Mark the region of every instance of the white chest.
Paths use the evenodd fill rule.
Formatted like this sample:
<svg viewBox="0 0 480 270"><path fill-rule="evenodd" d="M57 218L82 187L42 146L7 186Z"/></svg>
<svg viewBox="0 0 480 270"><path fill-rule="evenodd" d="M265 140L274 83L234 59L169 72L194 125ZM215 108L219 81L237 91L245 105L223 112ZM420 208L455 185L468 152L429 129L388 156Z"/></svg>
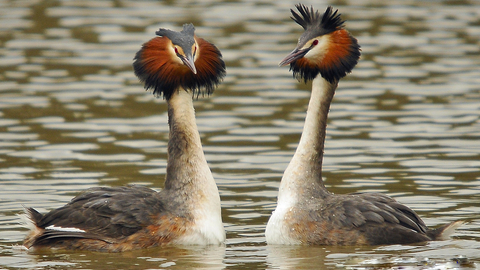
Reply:
<svg viewBox="0 0 480 270"><path fill-rule="evenodd" d="M224 243L226 237L225 234L225 230L222 222L220 200L218 194L214 197L213 193L209 200L201 202L197 202L192 210L193 219L193 223L186 233L174 240L174 244L187 245L216 245ZM213 199L217 197L219 199Z"/></svg>
<svg viewBox="0 0 480 270"><path fill-rule="evenodd" d="M302 244L299 240L292 238L290 233L292 229L289 225L289 221L288 219L291 215L292 208L291 204L283 202L279 202L276 209L272 213L267 225L265 233L267 244L297 245Z"/></svg>

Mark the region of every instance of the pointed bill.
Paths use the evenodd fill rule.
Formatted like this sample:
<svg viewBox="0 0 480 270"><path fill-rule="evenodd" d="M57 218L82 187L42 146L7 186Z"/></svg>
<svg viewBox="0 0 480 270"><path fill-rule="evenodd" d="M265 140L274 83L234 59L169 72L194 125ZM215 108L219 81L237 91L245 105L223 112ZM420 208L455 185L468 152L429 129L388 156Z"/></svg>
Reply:
<svg viewBox="0 0 480 270"><path fill-rule="evenodd" d="M308 53L309 49L300 49L296 48L282 60L279 64L279 66L284 66L293 62L301 58L307 53Z"/></svg>
<svg viewBox="0 0 480 270"><path fill-rule="evenodd" d="M186 66L190 68L191 71L195 74L197 74L197 72L196 68L194 64L194 59L192 55L193 54L188 54L185 56L180 57L183 62Z"/></svg>

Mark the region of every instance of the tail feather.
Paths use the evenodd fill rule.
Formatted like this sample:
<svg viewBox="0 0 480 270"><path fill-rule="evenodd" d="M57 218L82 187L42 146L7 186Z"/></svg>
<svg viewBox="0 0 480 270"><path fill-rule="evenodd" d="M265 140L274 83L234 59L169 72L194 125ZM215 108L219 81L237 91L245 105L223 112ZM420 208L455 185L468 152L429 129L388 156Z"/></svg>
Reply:
<svg viewBox="0 0 480 270"><path fill-rule="evenodd" d="M466 222L461 220L459 221L455 221L444 225L438 228L430 230L427 231L427 235L433 240L445 240L449 238L455 231L455 230L459 227Z"/></svg>
<svg viewBox="0 0 480 270"><path fill-rule="evenodd" d="M23 215L25 223L25 226L30 229L30 233L25 237L23 245L27 248L30 248L35 242L36 238L42 234L43 230L43 228L38 227L38 223L40 222L43 217L44 216L33 208L27 207L25 207L25 214Z"/></svg>
<svg viewBox="0 0 480 270"><path fill-rule="evenodd" d="M25 211L26 213L31 222L32 222L36 225L37 225L39 221L43 218L43 215L33 208L29 207L27 208L26 206Z"/></svg>

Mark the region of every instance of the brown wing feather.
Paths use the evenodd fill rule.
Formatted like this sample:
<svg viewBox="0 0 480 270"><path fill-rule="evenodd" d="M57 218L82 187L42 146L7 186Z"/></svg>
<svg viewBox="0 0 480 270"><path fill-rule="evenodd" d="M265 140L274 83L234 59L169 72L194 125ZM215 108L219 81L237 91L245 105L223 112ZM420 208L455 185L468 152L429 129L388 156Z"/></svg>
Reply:
<svg viewBox="0 0 480 270"><path fill-rule="evenodd" d="M51 226L66 228L77 228L86 232L78 232L51 230L45 230L42 235L37 238L39 242L62 238L83 238L104 240L124 238L152 224L153 221L152 216L164 211L163 204L158 198L156 191L144 187L132 186L127 187L104 187L88 189L83 193L72 199L71 202L42 216L38 212L33 209L28 209L31 218L37 227L44 229ZM38 244L34 241L33 245Z"/></svg>
<svg viewBox="0 0 480 270"><path fill-rule="evenodd" d="M382 194L374 193L357 193L353 194L328 196L317 206L310 206L310 210L304 225L296 224L296 228L299 232L303 230L314 230L314 234L309 233L304 235L310 235L304 240L310 244L347 245L367 244L374 245L396 243L409 243L427 241L432 239L426 234L428 229L424 223L416 213L406 206L399 203L392 198Z"/></svg>

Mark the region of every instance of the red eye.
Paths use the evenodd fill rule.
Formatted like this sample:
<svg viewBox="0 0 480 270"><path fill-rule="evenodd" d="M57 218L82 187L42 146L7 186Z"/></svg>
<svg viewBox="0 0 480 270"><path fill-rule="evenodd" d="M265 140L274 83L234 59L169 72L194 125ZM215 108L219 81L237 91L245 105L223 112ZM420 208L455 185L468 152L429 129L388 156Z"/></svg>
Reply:
<svg viewBox="0 0 480 270"><path fill-rule="evenodd" d="M177 47L174 47L174 50L177 55L178 53L178 51Z"/></svg>
<svg viewBox="0 0 480 270"><path fill-rule="evenodd" d="M316 46L318 44L318 40L314 40L312 43L312 46Z"/></svg>

